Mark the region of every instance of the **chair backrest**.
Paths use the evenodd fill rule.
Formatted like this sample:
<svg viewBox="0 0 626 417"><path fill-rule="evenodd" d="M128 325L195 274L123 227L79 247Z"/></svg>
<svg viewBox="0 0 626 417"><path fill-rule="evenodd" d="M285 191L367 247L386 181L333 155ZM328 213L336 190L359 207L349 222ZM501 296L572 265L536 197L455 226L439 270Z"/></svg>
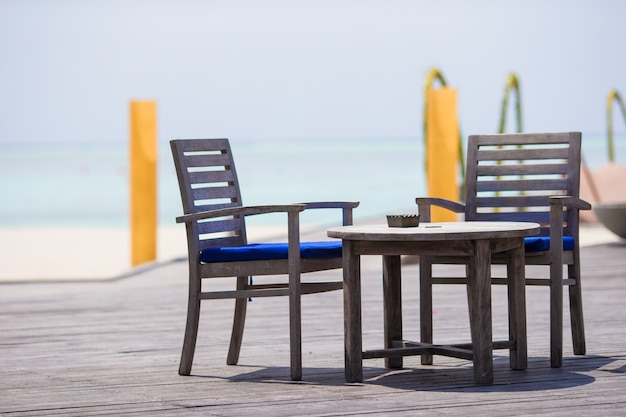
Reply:
<svg viewBox="0 0 626 417"><path fill-rule="evenodd" d="M184 213L189 214L218 209L242 206L242 201L235 166L228 139L185 139L170 141L179 184ZM190 223L198 250L209 247L236 246L246 244L245 222L242 216L231 216Z"/></svg>
<svg viewBox="0 0 626 417"><path fill-rule="evenodd" d="M542 227L541 235L549 235L550 211L547 197L558 195L579 196L581 153L581 132L568 132L564 133L474 135L469 137L467 156L466 183L466 220L489 221L528 221L540 223ZM578 210L570 209L563 212L564 235L574 236L578 234Z"/></svg>

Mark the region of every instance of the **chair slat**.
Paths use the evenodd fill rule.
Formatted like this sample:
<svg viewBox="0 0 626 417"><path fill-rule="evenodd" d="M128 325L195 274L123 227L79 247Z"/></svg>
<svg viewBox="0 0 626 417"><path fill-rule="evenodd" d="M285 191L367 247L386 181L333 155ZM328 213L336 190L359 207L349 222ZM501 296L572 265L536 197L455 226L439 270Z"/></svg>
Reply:
<svg viewBox="0 0 626 417"><path fill-rule="evenodd" d="M236 181L235 175L230 169L225 171L213 171L191 172L188 173L189 183L192 184L226 183Z"/></svg>
<svg viewBox="0 0 626 417"><path fill-rule="evenodd" d="M480 208L489 207L530 207L528 208L539 207L547 208L549 205L548 196L544 195L537 196L531 195L527 195L523 196L503 196L481 197L477 197L475 201L476 207Z"/></svg>
<svg viewBox="0 0 626 417"><path fill-rule="evenodd" d="M201 240L200 242L202 245L202 249L213 247L227 247L240 246L245 244L240 236L228 236L226 237L222 237L210 239Z"/></svg>
<svg viewBox="0 0 626 417"><path fill-rule="evenodd" d="M476 172L477 176L513 176L536 175L564 175L568 173L569 169L567 164L503 164L501 165L478 165L476 168Z"/></svg>
<svg viewBox="0 0 626 417"><path fill-rule="evenodd" d="M194 200L220 199L228 198L237 199L237 191L233 186L225 187L211 187L197 188L193 190Z"/></svg>
<svg viewBox="0 0 626 417"><path fill-rule="evenodd" d="M567 180L563 179L535 179L526 178L519 180L483 180L476 182L476 192L497 191L531 191L535 190L558 191L567 190Z"/></svg>
<svg viewBox="0 0 626 417"><path fill-rule="evenodd" d="M213 221L199 222L198 225L199 230L201 234L217 233L239 231L241 227L240 221L238 219L230 218L214 220Z"/></svg>
<svg viewBox="0 0 626 417"><path fill-rule="evenodd" d="M225 208L238 207L241 205L239 202L226 202L224 203L204 203L206 204L198 203L196 204L191 212L195 213L205 211L221 209Z"/></svg>
<svg viewBox="0 0 626 417"><path fill-rule="evenodd" d="M519 221L541 223L549 223L549 212L540 212L534 211L530 212L522 211L507 212L503 211L491 212L487 213L477 212L471 214L471 216L466 216L466 220L475 221Z"/></svg>
<svg viewBox="0 0 626 417"><path fill-rule="evenodd" d="M568 157L569 150L566 148L507 148L505 149L483 150L478 150L478 160L483 161L489 161L522 160L565 159Z"/></svg>
<svg viewBox="0 0 626 417"><path fill-rule="evenodd" d="M186 155L183 157L185 166L189 168L202 167L229 166L231 162L230 155L221 153L215 154L208 154L190 155Z"/></svg>
<svg viewBox="0 0 626 417"><path fill-rule="evenodd" d="M209 140L175 140L173 141L177 147L178 151L181 152L181 155L186 152L196 152L219 151L228 151L229 154L230 147L228 139L213 139Z"/></svg>
<svg viewBox="0 0 626 417"><path fill-rule="evenodd" d="M537 134L533 133L523 134L513 134L515 135L506 134L476 135L477 144L479 147L493 145L501 146L502 145L516 145L539 144L559 144L567 146L574 144L576 140L580 140L580 134L576 132L568 132L566 133L547 133Z"/></svg>

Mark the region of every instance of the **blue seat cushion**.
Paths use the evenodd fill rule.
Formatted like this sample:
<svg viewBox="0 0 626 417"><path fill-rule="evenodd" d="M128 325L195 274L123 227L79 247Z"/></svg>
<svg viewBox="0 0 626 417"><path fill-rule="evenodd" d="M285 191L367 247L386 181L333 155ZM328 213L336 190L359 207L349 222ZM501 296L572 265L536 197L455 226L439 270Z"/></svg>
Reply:
<svg viewBox="0 0 626 417"><path fill-rule="evenodd" d="M524 238L525 244L525 252L531 252L544 251L549 250L550 246L550 236L541 236L539 237L528 237ZM563 250L574 250L574 238L567 236L563 236Z"/></svg>
<svg viewBox="0 0 626 417"><path fill-rule="evenodd" d="M201 251L200 256L200 261L204 263L221 262L229 262L246 261L288 259L288 244L286 243L270 243L250 244L242 246L228 247L207 248ZM301 242L300 249L300 256L304 259L321 259L340 258L342 255L342 246L341 241L324 241L320 242Z"/></svg>

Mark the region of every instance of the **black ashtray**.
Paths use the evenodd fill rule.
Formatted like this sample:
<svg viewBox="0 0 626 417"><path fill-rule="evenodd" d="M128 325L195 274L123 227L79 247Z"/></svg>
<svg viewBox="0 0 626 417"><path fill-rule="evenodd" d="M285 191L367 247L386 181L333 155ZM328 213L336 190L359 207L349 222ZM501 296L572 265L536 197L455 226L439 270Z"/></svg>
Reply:
<svg viewBox="0 0 626 417"><path fill-rule="evenodd" d="M387 215L387 222L389 227L398 227L402 228L413 227L419 227L419 214L399 214L397 215Z"/></svg>

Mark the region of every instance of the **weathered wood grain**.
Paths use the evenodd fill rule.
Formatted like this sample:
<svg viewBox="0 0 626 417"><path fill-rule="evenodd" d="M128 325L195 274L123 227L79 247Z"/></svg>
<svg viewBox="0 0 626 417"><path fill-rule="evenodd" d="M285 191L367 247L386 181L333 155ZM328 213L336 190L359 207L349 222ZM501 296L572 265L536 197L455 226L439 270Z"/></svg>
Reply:
<svg viewBox="0 0 626 417"><path fill-rule="evenodd" d="M475 386L471 361L436 356L432 366L422 366L418 357L405 357L403 369L387 370L382 359L367 360L362 384L344 384L343 331L343 303L341 291L302 298L303 382L289 381L289 328L286 298L252 300L238 366L226 366L234 300L220 300L203 305L193 376L181 377L177 373L186 312L187 283L185 262L175 262L123 280L93 283L0 284L0 416L84 416L109 415L158 416L218 415L223 416L269 416L432 415L463 416L540 415L561 416L624 415L626 376L626 310L622 307L626 298L626 246L617 244L581 248L587 349L587 356L573 356L570 332L564 332L564 367L550 368L548 288L527 286L528 370L510 370L508 355L495 353L494 386ZM434 340L439 343L469 340L466 293L464 287L442 286L434 287ZM364 256L361 263L363 306L364 348L375 348L383 345L382 257ZM403 267L402 298L404 337L419 341L418 265L404 263ZM508 337L506 288L495 285L492 290L493 333L496 340ZM321 272L319 280L334 278L340 271Z"/></svg>

